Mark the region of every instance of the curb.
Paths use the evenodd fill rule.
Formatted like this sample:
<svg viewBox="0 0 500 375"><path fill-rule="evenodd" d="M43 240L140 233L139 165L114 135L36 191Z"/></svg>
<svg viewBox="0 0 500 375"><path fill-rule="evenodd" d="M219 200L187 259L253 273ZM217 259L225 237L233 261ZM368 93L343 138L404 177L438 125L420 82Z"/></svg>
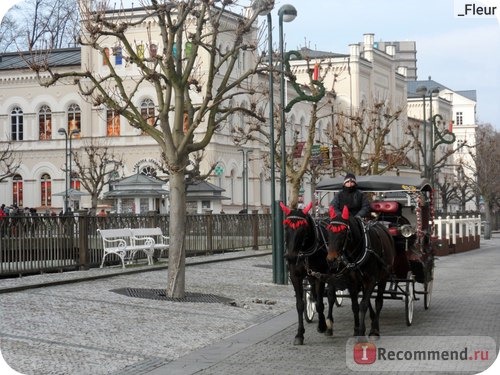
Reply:
<svg viewBox="0 0 500 375"><path fill-rule="evenodd" d="M51 281L47 281L31 284L7 287L3 288L0 287L0 294L10 293L39 288L69 284L85 281L91 281L118 276L130 275L145 272L149 272L168 269L168 264L163 265L139 267L135 269L121 271L121 272L93 275L80 275L82 276L71 279L66 279ZM189 258L186 258L186 267L190 266L220 262L230 261L254 257L266 256L273 253L270 251L263 251L253 254L246 253L229 257L224 257L201 260L197 260L189 262ZM75 271L78 272L86 272L84 271Z"/></svg>

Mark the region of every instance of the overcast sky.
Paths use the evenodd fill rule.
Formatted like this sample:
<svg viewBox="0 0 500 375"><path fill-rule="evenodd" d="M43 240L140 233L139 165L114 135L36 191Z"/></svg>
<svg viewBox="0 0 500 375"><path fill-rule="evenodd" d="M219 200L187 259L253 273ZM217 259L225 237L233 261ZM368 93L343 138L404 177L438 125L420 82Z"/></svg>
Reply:
<svg viewBox="0 0 500 375"><path fill-rule="evenodd" d="M306 45L310 48L340 53L349 53L348 44L361 42L365 33L375 33L375 40L392 41L415 41L417 48L417 72L419 80L425 80L430 76L436 81L453 90L477 90L477 115L479 122L489 122L500 130L500 0L483 1L486 5L497 6L497 17L459 17L455 15L464 10L462 4L467 1L440 0L278 0L275 9L286 3L294 5L298 13L297 17L292 23L284 23L284 32L287 49L293 49ZM273 17L277 26L277 11L273 11Z"/></svg>
<svg viewBox="0 0 500 375"><path fill-rule="evenodd" d="M481 15L460 17L456 15L465 11L463 4L474 2L465 0L276 0L275 9L272 13L275 27L277 29L277 9L285 3L294 5L298 13L297 19L290 23L284 23L285 41L287 49L296 49L306 45L311 48L330 52L347 53L349 44L361 42L365 33L375 33L375 40L392 41L416 41L417 51L417 73L419 79L426 79L430 76L434 80L455 91L466 90L477 90L477 115L479 123L490 123L500 130L500 0L484 0L474 3L479 6L496 6L496 17ZM4 14L17 0L1 0L0 15ZM132 3L132 0L123 0L124 3ZM139 4L139 0L135 0L134 4Z"/></svg>

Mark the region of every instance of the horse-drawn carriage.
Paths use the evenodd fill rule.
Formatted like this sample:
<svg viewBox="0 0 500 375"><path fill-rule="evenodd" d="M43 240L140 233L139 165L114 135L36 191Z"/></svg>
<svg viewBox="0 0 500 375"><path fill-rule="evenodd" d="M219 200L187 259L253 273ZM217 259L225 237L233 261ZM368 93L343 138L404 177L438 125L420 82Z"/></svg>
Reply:
<svg viewBox="0 0 500 375"><path fill-rule="evenodd" d="M284 210L287 217L285 221L285 236L290 277L296 293L299 328L295 343L303 343L303 327L302 316L310 323L316 310L319 318L318 331L324 331L323 296L328 296L328 321L333 322L332 307L335 303L339 305L346 296L344 289L348 288L354 312L354 335L365 336L364 320L368 307L373 318L370 335L379 335L378 318L384 299L404 300L407 326L412 324L414 301L423 296L425 309L429 308L431 300L434 266L432 224L434 214L432 189L427 180L418 178L406 178L394 176L363 176L357 178L357 187L371 198L371 217L361 219L349 215L348 209L343 210L342 215L338 215L331 208L329 217L322 217L316 214L314 220L309 216L310 205L303 210ZM317 185L318 202L327 205L333 193L343 188L343 178L327 178ZM375 300L374 310L370 300L373 296ZM326 266L318 260L326 258ZM314 262L309 261L310 256L315 256Z"/></svg>
<svg viewBox="0 0 500 375"><path fill-rule="evenodd" d="M392 176L375 176L360 176L357 180L357 187L366 194L371 195L371 217L367 220L374 220L386 227L393 238L396 250L390 284L384 295L384 299L398 299L405 301L406 324L411 325L413 317L413 306L415 300L419 300L418 296L423 296L425 310L430 307L433 282L434 256L432 230L434 215L432 188L427 179ZM328 196L327 192L338 191L343 187L343 178L330 178L322 181L317 185L317 190L320 195Z"/></svg>

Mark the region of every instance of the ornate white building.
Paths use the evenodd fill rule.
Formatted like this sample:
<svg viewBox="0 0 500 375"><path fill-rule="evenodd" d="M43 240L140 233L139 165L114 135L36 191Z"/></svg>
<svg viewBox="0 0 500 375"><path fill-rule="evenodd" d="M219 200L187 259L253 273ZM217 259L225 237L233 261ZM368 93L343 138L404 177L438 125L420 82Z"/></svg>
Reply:
<svg viewBox="0 0 500 375"><path fill-rule="evenodd" d="M5 148L9 140L21 165L15 176L0 182L0 203L59 212L63 206L66 186L65 165L66 135L58 131L63 128L70 136L72 152L81 151L90 138L108 145L116 156L123 159L120 177L132 176L137 173L154 174L161 179L168 179L158 168L161 163L159 147L151 137L143 135L124 118L101 106L94 106L83 99L74 84L57 84L46 89L38 84L35 74L27 68L19 53L0 54L0 145ZM218 163L208 182L223 190L221 195L228 199L208 198L192 206L198 212L207 211L233 213L240 211L246 202L249 210L267 212L270 206L270 174L263 161L268 155L270 150L253 140L242 147L253 152L244 152L233 144L231 129L236 126L247 126L243 116L234 116L212 139L205 151L202 167L207 170L211 164ZM348 111L377 96L385 98L394 107L403 105L407 102L405 69L396 61L394 51L390 45L384 52L374 47L373 34L365 34L363 43L351 45L348 55L333 54L329 60L333 67L325 79L326 90L332 90L334 74L338 77L335 87L336 99L334 103ZM109 69L101 56L87 48L80 47L51 51L49 58L50 65L58 71L73 71L90 67L94 71L106 73ZM305 128L310 116L308 102L300 102L287 115L287 128L296 130L287 132L287 149L291 152L296 137L304 138L307 133ZM136 97L143 116L153 115L156 107L152 87L143 86ZM106 50L115 69L129 76L134 74L121 54L121 49L110 40ZM141 40L147 40L149 23L144 22L132 30L133 38L144 53L154 53L154 42L146 47ZM256 60L252 52L242 54L239 69L246 70ZM292 68L300 82L304 77L306 62L292 61ZM323 118L316 125L320 139L324 136L322 131L332 126L332 118ZM86 195L70 203L81 208L90 208L90 197ZM394 144L405 140L400 126L390 137ZM169 204L161 205L159 200L147 205L148 210L166 210ZM309 181L304 181L304 201L313 199ZM257 75L252 82L256 85L265 85L269 78ZM293 89L287 85L288 102L295 96ZM70 187L83 190L76 177ZM273 89L276 104L279 97L277 82ZM242 98L239 105L248 104L248 99ZM201 59L200 70L204 69L205 60ZM404 124L407 118L403 115L399 121ZM256 28L249 37L256 38Z"/></svg>

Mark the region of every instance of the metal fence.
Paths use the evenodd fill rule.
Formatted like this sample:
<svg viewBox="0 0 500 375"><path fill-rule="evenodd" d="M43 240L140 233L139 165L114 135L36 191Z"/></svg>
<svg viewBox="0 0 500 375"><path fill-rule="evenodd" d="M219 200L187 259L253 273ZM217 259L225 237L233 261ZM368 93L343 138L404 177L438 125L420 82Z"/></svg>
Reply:
<svg viewBox="0 0 500 375"><path fill-rule="evenodd" d="M0 220L0 277L58 271L85 269L99 266L103 253L102 241L97 231L100 228L135 228L160 227L164 235L169 236L169 217L164 215L117 215L101 217L83 215L72 217L35 216L6 217ZM191 256L242 250L246 248L257 249L271 244L271 214L247 214L231 215L227 214L217 215L187 215L185 243L186 255ZM105 264L119 264L119 258L115 256L108 256ZM137 253L138 259L146 256L141 253Z"/></svg>

